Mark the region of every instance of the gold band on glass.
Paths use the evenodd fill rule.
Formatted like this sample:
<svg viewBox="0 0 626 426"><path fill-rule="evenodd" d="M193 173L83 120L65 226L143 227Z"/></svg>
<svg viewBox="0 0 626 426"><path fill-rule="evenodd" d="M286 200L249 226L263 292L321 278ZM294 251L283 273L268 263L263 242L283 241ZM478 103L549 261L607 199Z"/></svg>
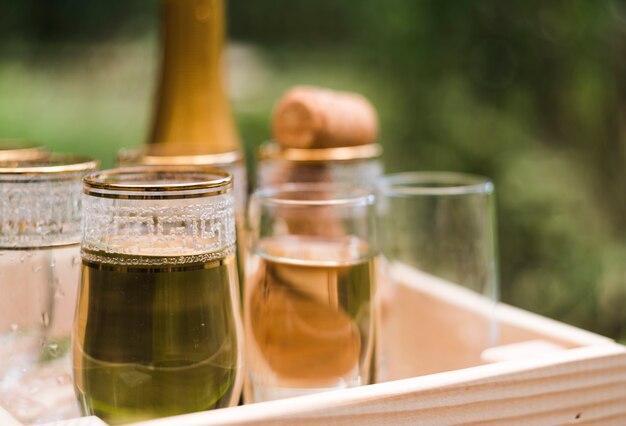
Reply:
<svg viewBox="0 0 626 426"><path fill-rule="evenodd" d="M41 158L1 161L0 159L0 175L51 175L78 172L87 172L97 169L99 163L91 158L66 154L49 154Z"/></svg>
<svg viewBox="0 0 626 426"><path fill-rule="evenodd" d="M274 143L266 143L260 147L258 152L260 160L271 159L280 159L297 162L317 162L338 161L345 162L379 158L382 154L382 147L378 144L371 144L347 147L324 148L312 149L282 148Z"/></svg>
<svg viewBox="0 0 626 426"><path fill-rule="evenodd" d="M209 166L228 165L243 162L243 157L240 151L232 151L217 153L208 152L206 146L191 144L191 145L158 143L144 146L138 149L124 149L119 152L118 157L118 162L122 165L131 164L144 165L198 165Z"/></svg>
<svg viewBox="0 0 626 426"><path fill-rule="evenodd" d="M17 161L26 161L44 158L48 153L43 147L30 144L21 140L10 140L0 139L0 162Z"/></svg>
<svg viewBox="0 0 626 426"><path fill-rule="evenodd" d="M125 167L93 173L83 178L84 188L84 193L89 195L108 198L133 199L165 199L196 198L223 194L232 190L232 176L228 173L219 169L196 166L180 166L166 165L164 166L141 166ZM158 183L159 179L167 176L186 178L184 182L174 183L171 178L164 183ZM183 191L213 190L206 193L181 193ZM153 178L141 180L127 180L133 176L137 178Z"/></svg>

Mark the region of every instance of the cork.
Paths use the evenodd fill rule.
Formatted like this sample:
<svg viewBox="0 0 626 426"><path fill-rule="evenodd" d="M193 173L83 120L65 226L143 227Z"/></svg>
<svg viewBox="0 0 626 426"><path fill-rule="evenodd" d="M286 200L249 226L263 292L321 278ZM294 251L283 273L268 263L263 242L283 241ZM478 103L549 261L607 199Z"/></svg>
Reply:
<svg viewBox="0 0 626 426"><path fill-rule="evenodd" d="M376 138L378 130L378 121L376 111L370 102L360 94L348 92L341 92L323 88L308 86L296 86L285 93L277 104L272 121L274 138L279 145L285 148L324 148L358 146L373 143Z"/></svg>

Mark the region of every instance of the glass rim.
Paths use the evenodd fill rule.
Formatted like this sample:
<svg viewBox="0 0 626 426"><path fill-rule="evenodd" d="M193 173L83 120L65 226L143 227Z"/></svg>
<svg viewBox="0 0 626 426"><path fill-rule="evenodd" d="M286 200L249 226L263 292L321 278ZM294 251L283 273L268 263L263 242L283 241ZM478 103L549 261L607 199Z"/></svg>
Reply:
<svg viewBox="0 0 626 426"><path fill-rule="evenodd" d="M40 159L48 155L48 153L43 146L35 144L19 139L0 139L0 162L17 161L22 161Z"/></svg>
<svg viewBox="0 0 626 426"><path fill-rule="evenodd" d="M50 153L41 157L25 159L19 159L4 161L0 161L0 176L5 175L54 175L78 172L86 172L97 169L99 165L98 161L90 157L70 154Z"/></svg>
<svg viewBox="0 0 626 426"><path fill-rule="evenodd" d="M314 163L330 161L343 162L374 159L379 158L382 154L383 148L378 144L368 144L343 147L321 148L284 148L271 140L262 144L258 149L258 156L260 160L273 159L281 159L295 162Z"/></svg>
<svg viewBox="0 0 626 426"><path fill-rule="evenodd" d="M375 205L375 193L366 189L343 184L329 183L304 183L288 183L269 186L256 190L251 196L251 203L260 204L266 206L270 205L285 206L300 206L304 207L321 206L329 206L346 207ZM281 198L279 194L301 194L307 192L325 194L340 194L340 196L332 198L303 199L285 198Z"/></svg>
<svg viewBox="0 0 626 426"><path fill-rule="evenodd" d="M196 144L177 144L173 146L166 143L148 144L138 148L123 148L118 151L117 158L118 163L124 161L137 161L137 165L158 166L178 165L183 166L187 165L208 166L228 165L238 163L243 160L243 156L241 152L237 150L213 153L207 152L203 152L204 145ZM170 148L182 150L180 154L173 152L167 152ZM192 152L184 152L184 147L190 148Z"/></svg>
<svg viewBox="0 0 626 426"><path fill-rule="evenodd" d="M385 195L410 197L411 196L437 196L456 195L489 194L493 192L494 188L492 181L488 178L480 175L458 172L436 171L414 172L404 172L387 175L382 178L382 189Z"/></svg>
<svg viewBox="0 0 626 426"><path fill-rule="evenodd" d="M210 167L196 166L185 166L169 165L155 166L139 165L137 166L122 167L100 171L89 174L83 177L84 192L88 195L101 196L105 193L112 198L141 198L150 199L159 198L159 194L164 198L179 198L175 196L167 196L167 193L174 193L187 192L187 197L197 197L198 191L213 190L207 195L218 195L231 191L233 178L231 174L223 170ZM132 176L139 177L143 176L152 178L140 183L125 182L121 179L124 175L128 178ZM172 182L171 175L177 175L188 178L178 182ZM126 195L129 193L143 193L143 195ZM165 175L171 178L166 180ZM164 181L159 183L160 178Z"/></svg>

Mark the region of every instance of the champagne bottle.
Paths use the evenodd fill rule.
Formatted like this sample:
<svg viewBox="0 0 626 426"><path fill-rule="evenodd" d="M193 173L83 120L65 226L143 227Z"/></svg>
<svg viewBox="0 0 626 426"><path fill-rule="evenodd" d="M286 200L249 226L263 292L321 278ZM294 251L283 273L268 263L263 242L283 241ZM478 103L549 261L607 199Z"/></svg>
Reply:
<svg viewBox="0 0 626 426"><path fill-rule="evenodd" d="M179 144L182 155L185 145L204 145L207 153L218 153L240 151L241 147L223 82L222 67L222 55L225 29L224 0L162 0L162 58L158 90L149 143Z"/></svg>

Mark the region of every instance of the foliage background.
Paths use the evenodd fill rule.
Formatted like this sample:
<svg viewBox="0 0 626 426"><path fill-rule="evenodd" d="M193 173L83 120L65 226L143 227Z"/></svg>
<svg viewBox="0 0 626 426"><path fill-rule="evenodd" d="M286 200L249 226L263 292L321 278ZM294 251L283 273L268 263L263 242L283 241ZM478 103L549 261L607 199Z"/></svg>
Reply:
<svg viewBox="0 0 626 426"><path fill-rule="evenodd" d="M237 119L248 153L269 136L268 121L274 101L292 84L306 83L362 92L376 104L380 112L387 170L456 170L490 175L497 187L502 298L507 302L626 342L626 3L618 0L510 0L410 0L264 0L254 1L230 0L228 16L230 40L228 54L230 90ZM119 147L140 145L146 136L158 54L158 2L154 0L20 0L0 0L0 136L33 139L52 149L95 155L109 167Z"/></svg>

